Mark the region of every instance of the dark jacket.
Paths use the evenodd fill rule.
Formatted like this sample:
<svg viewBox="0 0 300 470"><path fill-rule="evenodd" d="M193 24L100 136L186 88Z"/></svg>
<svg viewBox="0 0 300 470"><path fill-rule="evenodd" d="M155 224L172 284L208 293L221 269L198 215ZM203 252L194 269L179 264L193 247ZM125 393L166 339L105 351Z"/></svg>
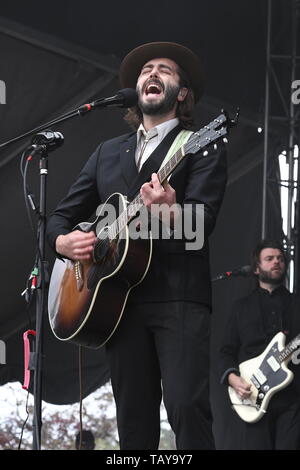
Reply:
<svg viewBox="0 0 300 470"><path fill-rule="evenodd" d="M239 364L262 353L272 339L279 331L283 331L286 335L286 344L300 333L300 323L299 302L296 296L293 295L282 285L277 292L282 305L280 318L274 326L274 330L272 332L272 322L267 322L262 306L268 299L262 299L263 289L258 288L247 296L235 302L233 306L227 322L222 343L219 350L219 370L221 382L227 384L227 377L230 371L238 373ZM298 374L297 365L295 368L290 362L290 368Z"/></svg>
<svg viewBox="0 0 300 470"><path fill-rule="evenodd" d="M208 237L214 228L218 212L222 201L226 183L226 153L223 145L217 150L213 150L205 157L200 153L186 157L176 169L169 181L176 191L177 202L181 205L185 203L193 204L193 209L198 202L204 204L205 218L204 223L206 240L202 249L197 251L187 251L184 240L164 240L154 241L152 261L148 272L142 283L131 291L129 300L133 302L170 301L182 300L199 302L211 305L211 295ZM151 163L152 156L158 152L166 154L177 133L182 129L178 126L169 133L149 158L138 175L135 163L136 134L128 134L106 141L99 146L89 159L67 195L60 203L48 222L47 234L50 245L55 249L55 242L58 235L68 233L80 222L88 220L99 204L104 202L112 193L117 192L127 195L135 192L133 183L138 178L144 178L143 182L149 181L152 172L157 170ZM139 190L141 183L135 189Z"/></svg>

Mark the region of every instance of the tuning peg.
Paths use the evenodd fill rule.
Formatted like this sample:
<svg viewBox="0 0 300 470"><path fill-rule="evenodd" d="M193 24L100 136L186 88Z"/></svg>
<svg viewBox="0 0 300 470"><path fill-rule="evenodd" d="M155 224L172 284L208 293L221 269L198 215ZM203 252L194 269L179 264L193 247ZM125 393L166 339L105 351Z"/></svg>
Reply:
<svg viewBox="0 0 300 470"><path fill-rule="evenodd" d="M237 125L238 123L240 112L240 107L237 107L237 110L234 118L233 119L229 118L227 111L222 108L221 111L221 113L225 115L227 122L228 120L229 127L233 127Z"/></svg>
<svg viewBox="0 0 300 470"><path fill-rule="evenodd" d="M203 153L203 156L207 156L208 155L208 151L206 149Z"/></svg>
<svg viewBox="0 0 300 470"><path fill-rule="evenodd" d="M217 150L218 147L216 143L214 145L214 150Z"/></svg>
<svg viewBox="0 0 300 470"><path fill-rule="evenodd" d="M224 136L223 141L226 145L228 143L228 139L225 137Z"/></svg>
<svg viewBox="0 0 300 470"><path fill-rule="evenodd" d="M230 127L233 127L237 125L238 123L240 112L240 107L237 107L237 109L235 117L232 119L230 119Z"/></svg>

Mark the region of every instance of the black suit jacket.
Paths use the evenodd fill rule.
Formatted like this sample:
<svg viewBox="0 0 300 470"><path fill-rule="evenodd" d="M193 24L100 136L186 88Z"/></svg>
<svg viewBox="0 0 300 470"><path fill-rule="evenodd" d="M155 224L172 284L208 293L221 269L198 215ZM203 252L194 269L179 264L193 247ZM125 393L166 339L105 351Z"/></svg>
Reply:
<svg viewBox="0 0 300 470"><path fill-rule="evenodd" d="M205 158L201 153L189 156L183 160L173 173L170 183L176 191L177 202L182 205L186 203L191 204L194 212L197 204L204 203L205 218L204 222L205 232L205 242L202 250L188 251L184 240L154 240L152 261L148 272L142 283L130 292L129 302L177 301L182 300L200 302L211 306L211 294L208 237L213 230L224 193L227 175L226 168L226 153L223 145L216 150L212 150ZM132 192L132 186L138 175L135 163L136 133L123 135L100 144L89 159L71 188L68 194L60 203L48 221L47 235L50 244L55 251L55 242L58 235L69 233L75 225L82 221L86 221L101 203L105 202L112 193L117 192L127 195ZM172 141L181 129L179 126L166 136L157 151L166 154ZM140 171L148 181L147 174L157 170L151 167L151 156Z"/></svg>
<svg viewBox="0 0 300 470"><path fill-rule="evenodd" d="M219 350L219 357L218 363L221 383L227 384L227 377L230 371L238 373L239 364L262 353L276 333L271 333L266 330L263 314L260 296L260 289L256 289L247 296L235 302L229 315L224 334ZM282 286L280 290L284 307L282 314L281 326L286 335L286 344L300 333L299 299ZM296 371L297 382L299 382L299 366L294 367L291 362L289 366L294 372Z"/></svg>

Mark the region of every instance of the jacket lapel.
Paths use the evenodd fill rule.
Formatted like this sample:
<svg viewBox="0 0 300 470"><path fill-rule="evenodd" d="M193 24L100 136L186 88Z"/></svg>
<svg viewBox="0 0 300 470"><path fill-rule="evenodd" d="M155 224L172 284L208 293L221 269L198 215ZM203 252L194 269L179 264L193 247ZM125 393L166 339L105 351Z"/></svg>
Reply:
<svg viewBox="0 0 300 470"><path fill-rule="evenodd" d="M136 133L129 135L127 139L120 145L120 157L121 171L124 178L129 189L131 185L133 180L135 180L138 175L138 172L136 167L135 158L135 154L137 142Z"/></svg>
<svg viewBox="0 0 300 470"><path fill-rule="evenodd" d="M136 177L130 187L128 195L129 200L132 200L145 182L150 181L152 173L157 172L167 153L169 149L177 135L182 129L182 127L178 125L168 133L164 139L152 153L142 167L139 173L136 172ZM133 159L134 165L135 165L134 157Z"/></svg>

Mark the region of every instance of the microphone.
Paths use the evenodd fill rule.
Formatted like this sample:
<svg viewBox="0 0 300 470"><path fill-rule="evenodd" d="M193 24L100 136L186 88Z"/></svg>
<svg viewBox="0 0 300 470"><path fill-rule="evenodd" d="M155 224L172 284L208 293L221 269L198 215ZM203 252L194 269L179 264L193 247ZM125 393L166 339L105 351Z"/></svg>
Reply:
<svg viewBox="0 0 300 470"><path fill-rule="evenodd" d="M252 273L252 268L250 265L247 265L243 266L234 270L225 272L219 275L212 279L212 281L223 280L227 279L231 277L238 276L246 277L251 275Z"/></svg>
<svg viewBox="0 0 300 470"><path fill-rule="evenodd" d="M94 109L98 107L108 107L113 106L123 108L128 108L132 107L136 105L138 101L138 96L136 90L129 88L124 88L126 89L119 90L116 95L107 98L103 98L99 99L87 104L82 105L78 110L80 114L83 114Z"/></svg>
<svg viewBox="0 0 300 470"><path fill-rule="evenodd" d="M64 141L64 138L61 132L54 132L51 130L45 130L47 131L36 133L38 134L34 135L31 141L32 147L35 150L32 152L36 153L38 151L46 151L50 152L63 145Z"/></svg>

